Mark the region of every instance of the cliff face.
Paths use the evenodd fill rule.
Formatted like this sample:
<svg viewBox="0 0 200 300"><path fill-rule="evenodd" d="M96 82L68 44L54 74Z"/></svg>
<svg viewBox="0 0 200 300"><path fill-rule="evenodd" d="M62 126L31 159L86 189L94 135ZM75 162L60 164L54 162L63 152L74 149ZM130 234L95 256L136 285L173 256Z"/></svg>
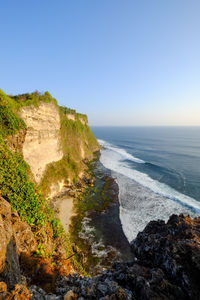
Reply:
<svg viewBox="0 0 200 300"><path fill-rule="evenodd" d="M40 183L40 188L44 195L51 198L55 196L64 189L64 188L83 176L84 170L88 168L84 161L92 158L94 152L100 149L100 147L96 139L90 129L88 125L87 116L77 113L73 110L68 109L64 107L59 107L59 131L56 137L57 143L61 147L57 149L57 154L59 150L62 154L62 158L56 161L55 159L47 163L42 177ZM40 157L38 156L37 164L40 166Z"/></svg>
<svg viewBox="0 0 200 300"><path fill-rule="evenodd" d="M6 282L9 288L14 288L15 283L21 283L23 280L20 268L19 261L19 257L22 253L25 254L29 254L37 250L37 244L33 233L30 227L27 223L22 221L16 212L12 212L10 204L4 199L0 196L0 279Z"/></svg>
<svg viewBox="0 0 200 300"><path fill-rule="evenodd" d="M25 140L23 144L23 155L25 160L30 166L32 172L34 176L36 182L39 183L44 173L46 167L49 163L57 161L62 159L63 153L61 148L60 135L60 117L58 108L52 103L42 103L37 107L31 106L23 107L20 111L20 115L25 122L27 129Z"/></svg>
<svg viewBox="0 0 200 300"><path fill-rule="evenodd" d="M67 184L71 184L73 180L81 177L85 168L83 160L87 158L91 158L94 151L98 150L99 146L88 125L87 116L79 114L72 110L60 107L54 103L40 102L36 105L21 106L20 111L20 115L27 127L24 135L24 139L20 145L16 145L19 139L18 132L15 137L9 138L9 145L12 150L18 146L18 150L22 151L24 159L30 166L35 182L40 185L41 191L47 196L51 198L57 195Z"/></svg>
<svg viewBox="0 0 200 300"><path fill-rule="evenodd" d="M51 192L52 186L59 186L55 193L61 190L63 186L73 180L77 180L85 168L84 157L92 158L93 152L99 148L98 144L88 125L86 116L78 114L73 110L60 107L48 92L41 94L37 92L9 97L0 90L0 221L0 299L29 299L29 292L24 286L26 280L25 276L34 283L43 283L46 290L52 290L55 286L55 278L69 274L71 264L66 259L66 249L67 243L66 236L59 220L55 218L54 214L44 196ZM73 115L73 120L68 117L69 113ZM11 298L19 294L19 298ZM15 285L15 290L10 294Z"/></svg>

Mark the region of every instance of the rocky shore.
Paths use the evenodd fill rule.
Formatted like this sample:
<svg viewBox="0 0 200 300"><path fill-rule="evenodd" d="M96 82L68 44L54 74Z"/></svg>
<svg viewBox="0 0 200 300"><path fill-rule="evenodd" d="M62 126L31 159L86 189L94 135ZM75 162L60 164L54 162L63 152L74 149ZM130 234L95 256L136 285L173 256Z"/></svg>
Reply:
<svg viewBox="0 0 200 300"><path fill-rule="evenodd" d="M96 275L109 266L115 261L127 262L133 259L130 246L124 234L120 220L119 215L118 185L111 176L109 170L105 169L98 159L89 164L89 168L90 170L87 177L83 177L81 181L74 186L72 186L68 194L74 197L74 215L71 219L71 224L69 227L70 240L75 244L80 255L76 257L82 265L86 272L93 276Z"/></svg>
<svg viewBox="0 0 200 300"><path fill-rule="evenodd" d="M48 299L63 299L67 300L72 299L85 300L83 299L120 300L132 299L137 300L157 299L168 300L182 300L187 299L196 300L200 300L200 217L192 219L183 215L172 215L167 223L161 220L150 222L143 231L139 233L137 237L131 244L134 259L128 263L114 263L112 267L96 277L81 277L77 275L59 278L57 282L56 294L47 294L40 289L34 286L28 287L32 295L31 300Z"/></svg>
<svg viewBox="0 0 200 300"><path fill-rule="evenodd" d="M31 233L30 228L20 220L17 214L11 213L10 205L3 199L1 199L0 229L2 245L1 250L2 269L5 264L0 280L0 299L31 300L71 300L75 299L80 300L92 299L111 300L124 300L128 299L139 300L160 300L184 300L188 299L195 300L200 300L200 217L193 219L188 216L180 215L172 215L167 223L161 220L155 221L151 221L142 232L138 233L136 239L131 242L131 246L132 259L127 262L116 262L96 276L82 276L79 274L73 274L69 275L69 259L57 261L53 268L48 258L44 259L31 256L25 256L20 254L26 246L29 251L30 245L34 248L34 237ZM6 248L7 240L11 240L10 241ZM44 289L40 288L44 285Z"/></svg>

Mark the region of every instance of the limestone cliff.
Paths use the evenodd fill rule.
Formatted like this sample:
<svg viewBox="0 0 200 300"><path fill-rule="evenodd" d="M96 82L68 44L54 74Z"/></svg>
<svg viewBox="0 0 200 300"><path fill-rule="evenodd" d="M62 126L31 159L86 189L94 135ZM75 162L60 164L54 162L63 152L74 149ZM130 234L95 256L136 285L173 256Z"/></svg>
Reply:
<svg viewBox="0 0 200 300"><path fill-rule="evenodd" d="M69 274L70 264L66 259L66 253L67 239L59 220L54 215L44 195L51 194L53 185L55 195L66 184L78 180L86 166L84 159L92 157L94 151L98 150L99 146L88 125L86 116L77 113L73 110L60 107L48 92L41 94L37 92L14 96L8 96L0 90L0 282L0 295L0 299L14 299L12 294L25 294L24 298L15 298L19 299L29 299L29 293L23 285L26 281L24 275L33 282L42 282L46 290L54 289L55 278ZM15 286L15 290L10 294L16 283L23 284ZM73 119L68 118L69 114L73 115ZM59 189L55 189L59 185Z"/></svg>
<svg viewBox="0 0 200 300"><path fill-rule="evenodd" d="M30 166L35 179L37 183L39 183L44 173L46 167L49 163L57 161L62 159L63 153L61 148L60 137L60 117L58 107L51 103L41 103L38 107L32 106L23 107L20 111L20 115L25 122L27 129L25 140L23 144L23 155L25 160Z"/></svg>
<svg viewBox="0 0 200 300"><path fill-rule="evenodd" d="M51 198L58 194L66 185L71 183L81 177L85 168L84 160L88 158L92 158L93 153L100 148L88 125L88 121L86 116L78 113L74 110L63 107L59 107L55 101L46 102L50 94L45 93L42 99L35 103L28 101L28 95L24 95L14 96L15 101L18 101L20 105L19 110L19 114L27 126L23 136L19 147L19 133L8 139L8 144L12 150L16 148L22 152L25 160L29 165L33 176L36 183L40 185L41 192L46 196Z"/></svg>

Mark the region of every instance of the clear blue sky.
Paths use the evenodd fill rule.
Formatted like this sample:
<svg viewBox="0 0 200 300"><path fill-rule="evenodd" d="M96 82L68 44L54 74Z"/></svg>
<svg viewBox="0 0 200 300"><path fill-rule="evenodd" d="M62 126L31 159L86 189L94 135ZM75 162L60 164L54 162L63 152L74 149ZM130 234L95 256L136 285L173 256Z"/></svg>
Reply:
<svg viewBox="0 0 200 300"><path fill-rule="evenodd" d="M43 91L47 90L58 100L59 104L68 106L88 115L90 124L95 125L200 125L200 0L68 0L6 0L0 2L0 34L1 38L0 53L0 88L10 94L28 92L36 90Z"/></svg>

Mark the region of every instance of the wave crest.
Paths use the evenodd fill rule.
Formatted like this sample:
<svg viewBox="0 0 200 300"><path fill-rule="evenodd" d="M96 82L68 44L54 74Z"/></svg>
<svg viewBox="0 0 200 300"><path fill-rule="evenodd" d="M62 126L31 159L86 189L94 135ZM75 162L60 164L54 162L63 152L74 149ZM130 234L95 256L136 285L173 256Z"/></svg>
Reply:
<svg viewBox="0 0 200 300"><path fill-rule="evenodd" d="M144 163L146 162L142 160L136 157L135 157L127 152L126 150L119 148L103 140L99 139L98 140L99 144L103 147L110 150L115 152L119 154L120 156L121 154L121 158L125 160L129 160L137 163Z"/></svg>

